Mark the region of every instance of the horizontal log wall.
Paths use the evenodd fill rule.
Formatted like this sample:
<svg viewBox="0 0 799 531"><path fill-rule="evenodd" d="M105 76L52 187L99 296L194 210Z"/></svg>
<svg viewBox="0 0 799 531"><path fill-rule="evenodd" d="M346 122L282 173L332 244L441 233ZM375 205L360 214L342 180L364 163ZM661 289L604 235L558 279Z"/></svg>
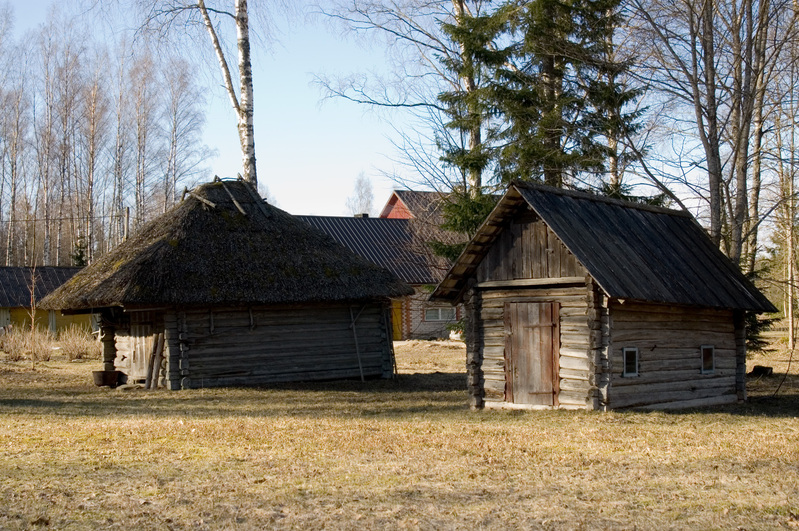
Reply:
<svg viewBox="0 0 799 531"><path fill-rule="evenodd" d="M389 341L388 314L380 303L351 305L240 309L236 308L205 310L180 310L176 312L174 324L168 319L167 341L170 345L170 353L177 352L177 363L171 358L169 378L174 388L179 373L181 389L228 385L245 385L289 381L303 381L357 377L363 372L364 377L389 377L394 373ZM357 342L351 326L350 308L357 319L356 324ZM171 336L176 333L177 341Z"/></svg>
<svg viewBox="0 0 799 531"><path fill-rule="evenodd" d="M480 375L482 379L483 399L487 402L505 402L505 336L503 311L505 302L560 302L560 344L559 373L560 391L558 397L559 408L591 408L596 394L596 363L593 358L596 345L602 343L601 330L592 330L589 326L588 292L585 285L565 288L555 287L531 289L496 290L484 290L480 292L479 306L480 324L477 331L481 349L470 357L480 361Z"/></svg>
<svg viewBox="0 0 799 531"><path fill-rule="evenodd" d="M690 407L735 402L739 398L736 391L737 345L732 311L638 303L620 303L615 301L610 304L611 342L610 370L611 380L607 402L610 408L638 407L661 408ZM637 347L639 352L639 376L623 377L622 351L624 347ZM700 345L713 345L715 349L715 370L710 374L701 374Z"/></svg>

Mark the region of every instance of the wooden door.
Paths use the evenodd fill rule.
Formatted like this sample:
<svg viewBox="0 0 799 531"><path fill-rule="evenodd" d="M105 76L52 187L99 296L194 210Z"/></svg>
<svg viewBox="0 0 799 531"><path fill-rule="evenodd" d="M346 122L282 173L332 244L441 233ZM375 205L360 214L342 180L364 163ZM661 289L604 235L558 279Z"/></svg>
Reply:
<svg viewBox="0 0 799 531"><path fill-rule="evenodd" d="M138 312L131 315L131 320L130 337L132 344L132 355L130 371L128 376L131 381L136 381L145 379L147 375L149 363L153 345L153 325L151 312Z"/></svg>
<svg viewBox="0 0 799 531"><path fill-rule="evenodd" d="M392 337L394 341L402 340L402 318L403 314L402 309L403 304L402 300L395 299L391 301L392 305L391 311L392 323Z"/></svg>
<svg viewBox="0 0 799 531"><path fill-rule="evenodd" d="M504 304L505 347L506 401L519 404L558 406L557 396L559 389L558 368L559 346L559 304L553 302L539 303L517 302Z"/></svg>

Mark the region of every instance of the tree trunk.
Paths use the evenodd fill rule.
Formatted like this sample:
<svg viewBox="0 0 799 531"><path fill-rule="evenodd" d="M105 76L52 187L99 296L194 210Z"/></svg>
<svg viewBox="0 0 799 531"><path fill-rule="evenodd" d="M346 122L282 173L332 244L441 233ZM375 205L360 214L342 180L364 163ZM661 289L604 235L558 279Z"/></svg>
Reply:
<svg viewBox="0 0 799 531"><path fill-rule="evenodd" d="M249 26L247 0L237 0L235 13L236 19L236 28L238 52L238 63L240 79L239 132L242 151L242 157L245 180L257 188L257 179L255 149L253 105L253 82L250 49Z"/></svg>

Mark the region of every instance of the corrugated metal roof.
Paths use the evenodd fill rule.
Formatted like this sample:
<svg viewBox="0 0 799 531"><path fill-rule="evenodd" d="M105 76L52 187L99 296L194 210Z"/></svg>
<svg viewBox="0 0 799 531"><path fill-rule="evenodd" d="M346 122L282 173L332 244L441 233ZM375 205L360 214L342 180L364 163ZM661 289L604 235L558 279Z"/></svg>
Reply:
<svg viewBox="0 0 799 531"><path fill-rule="evenodd" d="M367 218L313 216L297 216L297 217L329 235L338 242L362 257L393 272L397 277L410 284L437 284L443 276L449 264L441 259L434 256L429 248L417 232L414 220L404 219Z"/></svg>
<svg viewBox="0 0 799 531"><path fill-rule="evenodd" d="M715 247L704 230L689 213L616 200L588 194L526 183L515 183L508 192L450 271L433 296L441 298L456 298L462 292L465 281L473 272L499 232L498 225L515 205L525 204L538 214L582 264L608 295L613 298L770 312L777 311L732 262Z"/></svg>
<svg viewBox="0 0 799 531"><path fill-rule="evenodd" d="M37 266L33 272L31 267L0 267L0 307L8 308L23 307L30 307L31 300L30 287L32 273L35 279L35 291L36 301L40 300L65 282L81 269L80 267L65 267Z"/></svg>

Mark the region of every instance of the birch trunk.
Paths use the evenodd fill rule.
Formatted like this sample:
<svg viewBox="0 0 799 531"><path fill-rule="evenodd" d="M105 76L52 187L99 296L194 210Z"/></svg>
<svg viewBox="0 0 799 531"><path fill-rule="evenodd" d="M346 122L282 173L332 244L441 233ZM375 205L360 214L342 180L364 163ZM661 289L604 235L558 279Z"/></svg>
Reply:
<svg viewBox="0 0 799 531"><path fill-rule="evenodd" d="M248 6L247 0L236 0L234 16L237 39L239 79L239 96L237 96L229 66L216 30L212 22L204 0L199 0L197 4L209 35L222 72L225 87L238 121L238 131L242 154L243 178L257 188L257 180L253 118L253 84L250 48Z"/></svg>

